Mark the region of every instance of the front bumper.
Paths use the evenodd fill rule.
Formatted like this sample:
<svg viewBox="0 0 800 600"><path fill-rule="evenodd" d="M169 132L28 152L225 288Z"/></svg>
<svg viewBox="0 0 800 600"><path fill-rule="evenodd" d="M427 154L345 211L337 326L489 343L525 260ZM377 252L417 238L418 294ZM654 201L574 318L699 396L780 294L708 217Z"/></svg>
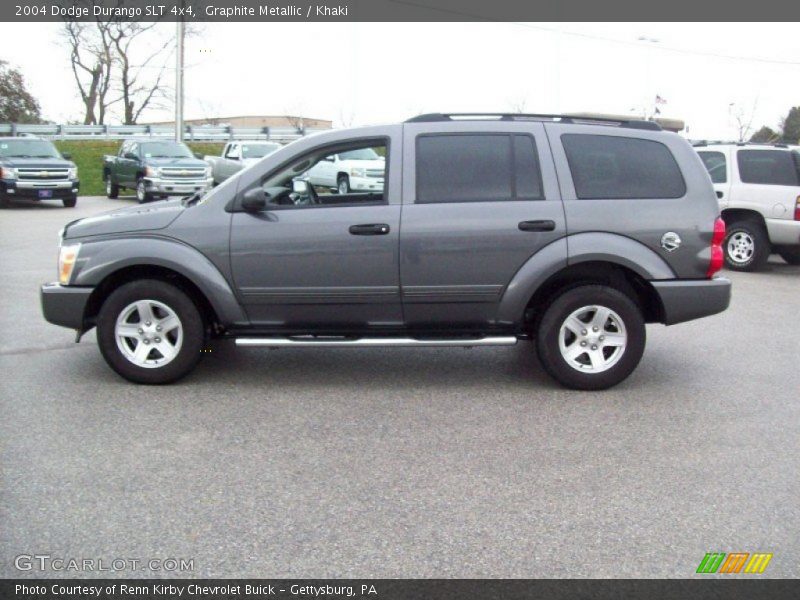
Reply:
<svg viewBox="0 0 800 600"><path fill-rule="evenodd" d="M384 178L360 177L356 177L350 176L350 189L357 192L368 191L383 191L384 187Z"/></svg>
<svg viewBox="0 0 800 600"><path fill-rule="evenodd" d="M800 245L800 221L784 219L766 219L767 228L771 243L775 245Z"/></svg>
<svg viewBox="0 0 800 600"><path fill-rule="evenodd" d="M84 316L87 303L94 288L90 287L63 286L57 283L49 283L41 286L40 297L43 313L46 320L53 324L77 330L82 333L84 329Z"/></svg>
<svg viewBox="0 0 800 600"><path fill-rule="evenodd" d="M663 324L670 325L708 316L719 313L727 309L730 303L731 295L731 282L727 278L719 277L714 279L704 280L657 280L651 282L660 298L664 313Z"/></svg>
<svg viewBox="0 0 800 600"><path fill-rule="evenodd" d="M213 177L196 180L189 180L185 181L154 178L145 178L145 183L148 193L175 196L188 196L200 191L204 191L213 187Z"/></svg>
<svg viewBox="0 0 800 600"><path fill-rule="evenodd" d="M58 199L75 196L77 195L80 187L80 180L44 181L36 181L9 179L0 180L0 192L9 198L44 199Z"/></svg>

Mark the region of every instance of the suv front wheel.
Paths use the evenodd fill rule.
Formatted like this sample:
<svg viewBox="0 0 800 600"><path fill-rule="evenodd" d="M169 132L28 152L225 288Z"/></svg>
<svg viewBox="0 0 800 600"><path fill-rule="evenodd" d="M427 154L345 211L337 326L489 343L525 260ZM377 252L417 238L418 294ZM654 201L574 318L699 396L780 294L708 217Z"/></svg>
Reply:
<svg viewBox="0 0 800 600"><path fill-rule="evenodd" d="M536 335L538 355L543 366L550 375L567 387L585 390L600 390L614 386L629 376L637 366L643 354L646 337L644 318L638 306L629 296L614 288L602 285L583 285L568 290L557 297L545 311L540 321Z"/></svg>
<svg viewBox="0 0 800 600"><path fill-rule="evenodd" d="M102 354L108 364L121 376L136 383L161 384L173 382L187 375L200 359L205 340L203 320L195 304L182 290L161 280L138 280L122 286L109 295L101 307L97 320L97 340Z"/></svg>
<svg viewBox="0 0 800 600"><path fill-rule="evenodd" d="M756 271L762 269L766 264L771 251L771 245L767 233L761 224L753 220L743 220L734 222L727 227L727 233L723 247L726 266L732 270L743 271Z"/></svg>

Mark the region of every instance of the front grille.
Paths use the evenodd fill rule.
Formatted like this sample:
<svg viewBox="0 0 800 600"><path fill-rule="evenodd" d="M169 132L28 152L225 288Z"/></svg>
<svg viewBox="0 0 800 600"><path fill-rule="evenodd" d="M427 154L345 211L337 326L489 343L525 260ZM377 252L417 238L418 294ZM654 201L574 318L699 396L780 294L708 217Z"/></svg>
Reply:
<svg viewBox="0 0 800 600"><path fill-rule="evenodd" d="M384 169L367 169L366 174L367 177L374 178L383 178L385 173Z"/></svg>
<svg viewBox="0 0 800 600"><path fill-rule="evenodd" d="M161 168L161 175L163 179L182 180L190 180L203 179L205 176L205 168Z"/></svg>
<svg viewBox="0 0 800 600"><path fill-rule="evenodd" d="M18 168L17 171L18 179L24 181L49 181L68 180L68 169L64 168L47 168L43 169L31 168Z"/></svg>

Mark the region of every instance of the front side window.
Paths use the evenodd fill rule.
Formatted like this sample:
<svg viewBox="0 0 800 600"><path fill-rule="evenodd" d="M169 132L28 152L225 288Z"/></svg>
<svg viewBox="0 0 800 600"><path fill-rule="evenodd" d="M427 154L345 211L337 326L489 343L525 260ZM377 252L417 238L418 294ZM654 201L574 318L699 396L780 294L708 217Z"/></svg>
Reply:
<svg viewBox="0 0 800 600"><path fill-rule="evenodd" d="M686 193L686 186L677 163L666 145L656 141L618 136L575 134L562 134L561 139L568 161L577 197L581 199L635 199L680 198Z"/></svg>
<svg viewBox="0 0 800 600"><path fill-rule="evenodd" d="M325 146L293 159L290 163L266 176L261 183L262 187L278 197L277 204L292 207L304 208L386 204L386 189L388 142L382 138L378 140L373 139ZM304 181L305 191L294 191L294 180ZM340 162L334 163L331 158L338 155Z"/></svg>
<svg viewBox="0 0 800 600"><path fill-rule="evenodd" d="M797 162L790 151L784 150L738 150L737 156L740 178L743 183L792 186L800 186L800 174Z"/></svg>
<svg viewBox="0 0 800 600"><path fill-rule="evenodd" d="M416 144L416 203L442 203L475 202L543 199L539 161L534 139L528 135L494 134L436 134L418 136Z"/></svg>
<svg viewBox="0 0 800 600"><path fill-rule="evenodd" d="M715 151L700 151L698 153L705 166L708 171L713 183L725 183L727 180L727 165L724 153Z"/></svg>

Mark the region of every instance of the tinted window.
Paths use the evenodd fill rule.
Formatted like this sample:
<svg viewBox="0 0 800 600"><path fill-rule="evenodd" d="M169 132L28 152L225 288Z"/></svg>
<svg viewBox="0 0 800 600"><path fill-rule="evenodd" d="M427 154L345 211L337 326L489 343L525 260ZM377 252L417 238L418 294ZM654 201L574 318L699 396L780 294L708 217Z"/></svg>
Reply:
<svg viewBox="0 0 800 600"><path fill-rule="evenodd" d="M649 140L623 137L579 134L563 134L561 139L569 164L577 196L582 199L637 199L682 197L686 191L684 180L672 154L664 144Z"/></svg>
<svg viewBox="0 0 800 600"><path fill-rule="evenodd" d="M526 135L515 135L514 140L514 150L516 193L518 199L543 199L540 167L534 139Z"/></svg>
<svg viewBox="0 0 800 600"><path fill-rule="evenodd" d="M497 134L442 135L418 136L416 155L417 203L496 201L519 199L542 199L541 174L533 140L530 136Z"/></svg>
<svg viewBox="0 0 800 600"><path fill-rule="evenodd" d="M727 180L727 167L725 155L721 152L702 151L698 153L709 173L713 183L725 183Z"/></svg>
<svg viewBox="0 0 800 600"><path fill-rule="evenodd" d="M793 186L800 185L797 162L793 159L791 152L779 150L738 150L737 159L741 182L748 183Z"/></svg>

